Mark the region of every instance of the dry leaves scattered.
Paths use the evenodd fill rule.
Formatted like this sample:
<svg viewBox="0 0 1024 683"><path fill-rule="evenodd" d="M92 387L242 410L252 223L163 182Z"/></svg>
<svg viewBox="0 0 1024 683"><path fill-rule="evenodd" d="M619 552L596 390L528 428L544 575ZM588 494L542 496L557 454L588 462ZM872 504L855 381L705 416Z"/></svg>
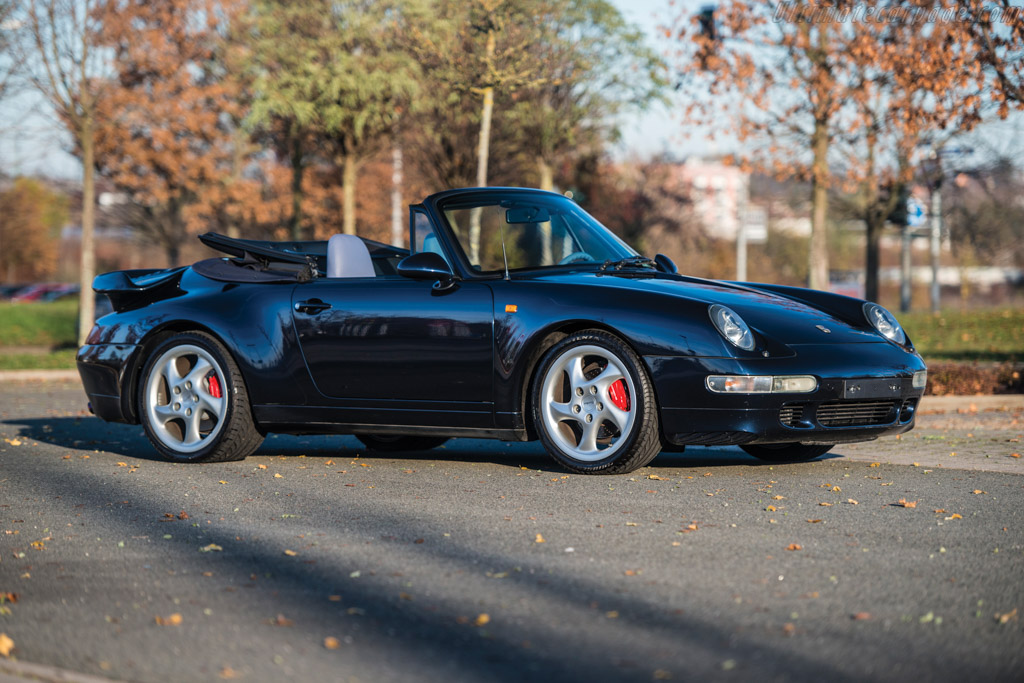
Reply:
<svg viewBox="0 0 1024 683"><path fill-rule="evenodd" d="M539 543L538 544L546 542L542 535L538 533L535 538L535 543Z"/></svg>
<svg viewBox="0 0 1024 683"><path fill-rule="evenodd" d="M338 639L334 637L326 637L324 640L324 646L326 649L333 650L340 648L340 643Z"/></svg>
<svg viewBox="0 0 1024 683"><path fill-rule="evenodd" d="M11 651L14 647L14 641L8 637L6 633L0 633L0 656L9 657Z"/></svg>
<svg viewBox="0 0 1024 683"><path fill-rule="evenodd" d="M802 546L799 544L795 543L791 543L790 545L786 547L787 552L788 551L798 551L802 550Z"/></svg>
<svg viewBox="0 0 1024 683"><path fill-rule="evenodd" d="M174 613L167 617L156 616L155 621L158 625L165 626L178 626L182 624L183 618L180 613Z"/></svg>
<svg viewBox="0 0 1024 683"><path fill-rule="evenodd" d="M481 627L489 623L491 619L487 613L480 613L477 617L473 622L474 626Z"/></svg>
<svg viewBox="0 0 1024 683"><path fill-rule="evenodd" d="M893 505L900 507L907 508L916 508L917 504L917 501L908 501L904 498L902 498Z"/></svg>

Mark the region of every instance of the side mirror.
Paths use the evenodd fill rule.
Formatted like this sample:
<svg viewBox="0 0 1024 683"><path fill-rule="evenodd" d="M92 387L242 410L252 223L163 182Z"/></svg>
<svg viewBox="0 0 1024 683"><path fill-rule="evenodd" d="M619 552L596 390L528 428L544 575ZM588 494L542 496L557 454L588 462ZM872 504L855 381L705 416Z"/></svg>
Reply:
<svg viewBox="0 0 1024 683"><path fill-rule="evenodd" d="M668 256L658 253L654 259L658 269L665 273L674 274L678 273L678 269L676 265Z"/></svg>
<svg viewBox="0 0 1024 683"><path fill-rule="evenodd" d="M435 280L434 289L440 291L446 290L454 286L455 278L451 268L441 255L433 252L420 252L411 255L402 260L397 267L397 271L401 276L418 280Z"/></svg>

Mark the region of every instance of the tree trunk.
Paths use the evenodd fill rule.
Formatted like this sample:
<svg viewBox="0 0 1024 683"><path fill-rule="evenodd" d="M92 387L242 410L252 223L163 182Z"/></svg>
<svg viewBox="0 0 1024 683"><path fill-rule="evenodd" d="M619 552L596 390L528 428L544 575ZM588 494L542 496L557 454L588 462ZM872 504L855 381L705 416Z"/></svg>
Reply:
<svg viewBox="0 0 1024 683"><path fill-rule="evenodd" d="M483 100L478 150L476 186L481 187L487 187L487 182L489 155L489 142L494 100L494 89L492 85L483 89ZM479 248L481 225L481 212L478 208L471 211L469 232L470 250L470 263L479 265ZM496 42L496 36L493 28L488 31L485 54L488 61L494 58Z"/></svg>
<svg viewBox="0 0 1024 683"><path fill-rule="evenodd" d="M883 230L885 217L874 210L869 210L865 220L866 240L865 263L865 298L869 301L877 302L879 297L880 238Z"/></svg>
<svg viewBox="0 0 1024 683"><path fill-rule="evenodd" d="M543 190L554 191L553 174L553 168L542 155L537 160L540 181L539 188Z"/></svg>
<svg viewBox="0 0 1024 683"><path fill-rule="evenodd" d="M82 202L80 292L78 342L80 346L84 344L93 326L95 315L95 296L91 286L95 273L95 249L94 238L95 216L95 141L92 119L86 118L80 131L82 152L82 179L83 193Z"/></svg>
<svg viewBox="0 0 1024 683"><path fill-rule="evenodd" d="M404 237L402 207L403 161L402 147L395 143L392 152L392 191L391 195L392 223L392 232L391 241L392 245L402 247L404 243Z"/></svg>
<svg viewBox="0 0 1024 683"><path fill-rule="evenodd" d="M827 159L829 144L827 119L815 121L812 137L813 160L812 165L812 202L811 231L809 257L809 287L813 289L827 290L829 285L829 272L827 239L828 179L829 175Z"/></svg>
<svg viewBox="0 0 1024 683"><path fill-rule="evenodd" d="M355 154L348 150L343 156L343 233L352 235L356 234L356 217L355 194L357 174Z"/></svg>
<svg viewBox="0 0 1024 683"><path fill-rule="evenodd" d="M303 159L302 136L297 130L297 126L293 126L291 131L290 138L291 147L290 152L290 162L292 174L291 184L292 200L292 209L289 221L289 234L291 239L297 241L302 239L301 233L303 192L302 188L304 169Z"/></svg>

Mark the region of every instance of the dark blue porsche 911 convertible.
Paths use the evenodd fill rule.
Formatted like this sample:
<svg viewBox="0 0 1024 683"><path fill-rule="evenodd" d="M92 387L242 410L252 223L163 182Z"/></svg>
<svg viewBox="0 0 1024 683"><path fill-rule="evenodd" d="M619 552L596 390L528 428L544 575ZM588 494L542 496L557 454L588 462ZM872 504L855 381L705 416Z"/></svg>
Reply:
<svg viewBox="0 0 1024 683"><path fill-rule="evenodd" d="M441 192L410 208L410 251L342 234L321 242L271 242L233 239L210 233L199 239L226 255L176 269L120 271L97 276L93 287L110 298L115 311L99 320L76 359L94 413L106 420L142 424L155 449L174 462L241 460L254 451L268 432L299 434L353 433L371 449L426 450L456 436L540 441L565 468L579 473L625 473L647 464L662 450L682 450L685 445L738 445L754 456L771 461L801 461L821 456L837 443L864 441L911 430L926 380L926 366L895 318L876 304L824 292L772 285L710 281L678 274L668 258L645 259L564 196L528 189L486 188Z"/></svg>

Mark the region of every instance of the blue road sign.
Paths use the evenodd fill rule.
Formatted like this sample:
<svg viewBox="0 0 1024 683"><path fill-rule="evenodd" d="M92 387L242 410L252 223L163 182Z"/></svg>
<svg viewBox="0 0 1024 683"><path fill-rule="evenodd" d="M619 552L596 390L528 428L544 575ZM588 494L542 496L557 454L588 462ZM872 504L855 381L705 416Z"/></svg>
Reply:
<svg viewBox="0 0 1024 683"><path fill-rule="evenodd" d="M914 227L921 227L925 225L927 221L927 214L925 206L921 201L914 197L910 197L907 201L907 221L909 226Z"/></svg>

